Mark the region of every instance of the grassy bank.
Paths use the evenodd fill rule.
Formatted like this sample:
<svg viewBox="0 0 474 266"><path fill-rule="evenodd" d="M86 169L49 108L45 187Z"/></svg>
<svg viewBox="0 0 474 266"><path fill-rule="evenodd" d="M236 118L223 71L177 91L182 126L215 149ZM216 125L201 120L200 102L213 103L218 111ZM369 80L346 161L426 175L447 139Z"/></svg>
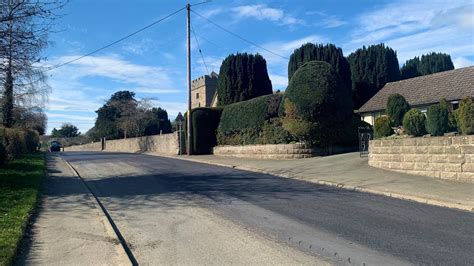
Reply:
<svg viewBox="0 0 474 266"><path fill-rule="evenodd" d="M0 167L0 265L7 265L11 263L14 256L30 214L36 203L39 191L41 181L44 176L44 153L37 153L30 155L26 155L22 158L13 161L4 166Z"/></svg>

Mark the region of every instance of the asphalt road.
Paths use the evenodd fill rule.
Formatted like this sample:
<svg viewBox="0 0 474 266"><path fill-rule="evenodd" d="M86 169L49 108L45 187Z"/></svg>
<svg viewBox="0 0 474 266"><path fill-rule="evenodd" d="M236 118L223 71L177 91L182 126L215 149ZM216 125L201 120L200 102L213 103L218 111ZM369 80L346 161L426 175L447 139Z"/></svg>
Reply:
<svg viewBox="0 0 474 266"><path fill-rule="evenodd" d="M67 152L61 156L72 164L105 206L139 263L150 264L161 262L168 264L273 264L318 264L327 262L337 264L382 265L421 264L474 265L474 213L465 212L363 193L322 186L301 181L186 161L138 154Z"/></svg>

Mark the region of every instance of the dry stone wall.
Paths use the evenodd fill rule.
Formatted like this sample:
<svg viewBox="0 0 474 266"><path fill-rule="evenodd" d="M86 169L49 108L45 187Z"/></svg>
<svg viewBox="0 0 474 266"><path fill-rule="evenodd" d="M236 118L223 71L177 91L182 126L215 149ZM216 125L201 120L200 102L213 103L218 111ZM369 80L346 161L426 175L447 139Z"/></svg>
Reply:
<svg viewBox="0 0 474 266"><path fill-rule="evenodd" d="M408 138L404 139L380 140L371 140L369 144L369 165L375 167L410 174L427 176L435 178L454 180L464 182L474 183L474 136L454 136L452 137Z"/></svg>
<svg viewBox="0 0 474 266"><path fill-rule="evenodd" d="M112 140L107 140L105 146L105 151L116 152L128 152L132 153L145 152L151 152L166 155L177 155L179 152L179 138L177 133L172 133L170 134L157 135L126 139ZM67 151L101 151L101 142L94 142L94 143L72 146L64 148Z"/></svg>

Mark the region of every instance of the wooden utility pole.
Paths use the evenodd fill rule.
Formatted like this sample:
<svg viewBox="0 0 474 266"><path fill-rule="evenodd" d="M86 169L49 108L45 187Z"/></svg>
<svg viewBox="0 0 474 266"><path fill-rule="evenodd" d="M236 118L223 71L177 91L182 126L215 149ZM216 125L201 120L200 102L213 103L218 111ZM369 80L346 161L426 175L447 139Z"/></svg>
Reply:
<svg viewBox="0 0 474 266"><path fill-rule="evenodd" d="M192 136L191 131L192 133L191 122L191 51L190 28L190 6L189 1L186 7L187 11L187 77L188 93L188 97L187 120L187 153L188 155L192 155Z"/></svg>

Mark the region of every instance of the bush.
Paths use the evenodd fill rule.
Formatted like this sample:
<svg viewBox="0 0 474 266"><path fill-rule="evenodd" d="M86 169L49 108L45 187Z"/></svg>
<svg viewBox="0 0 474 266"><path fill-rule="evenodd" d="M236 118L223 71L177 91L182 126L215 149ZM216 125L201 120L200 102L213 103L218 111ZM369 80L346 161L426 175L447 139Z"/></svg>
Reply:
<svg viewBox="0 0 474 266"><path fill-rule="evenodd" d="M290 143L293 139L290 134L283 126L282 119L280 118L273 118L264 122L260 136L260 144L279 144Z"/></svg>
<svg viewBox="0 0 474 266"><path fill-rule="evenodd" d="M467 97L461 101L460 106L458 112L458 129L459 127L461 133L467 135L474 134L474 103L472 99L468 97Z"/></svg>
<svg viewBox="0 0 474 266"><path fill-rule="evenodd" d="M427 111L426 124L426 131L430 134L434 136L441 136L445 133L448 132L449 114L447 106L441 103L440 104L436 104L429 107Z"/></svg>
<svg viewBox="0 0 474 266"><path fill-rule="evenodd" d="M238 133L248 129L252 129L256 131L260 131L265 121L278 116L278 110L282 96L279 94L272 94L259 97L246 101L232 104L224 107L218 129L218 133L226 135Z"/></svg>
<svg viewBox="0 0 474 266"><path fill-rule="evenodd" d="M403 127L408 134L414 136L420 136L426 133L425 124L425 120L426 120L425 116L422 112L417 109L412 109L407 112L403 118Z"/></svg>
<svg viewBox="0 0 474 266"><path fill-rule="evenodd" d="M448 131L451 132L458 132L457 115L457 110L453 110L452 112L449 112L448 117Z"/></svg>
<svg viewBox="0 0 474 266"><path fill-rule="evenodd" d="M222 108L197 108L192 110L192 123L193 151L194 154L208 154L212 153L212 148L217 144L216 133L217 128L219 124L222 111Z"/></svg>
<svg viewBox="0 0 474 266"><path fill-rule="evenodd" d="M313 141L316 129L314 123L297 118L284 118L283 121L283 127L292 137L301 142L306 142L314 145Z"/></svg>
<svg viewBox="0 0 474 266"><path fill-rule="evenodd" d="M25 139L26 149L28 153L32 153L36 151L40 140L38 132L34 130L30 130L28 129L24 131L25 137Z"/></svg>
<svg viewBox="0 0 474 266"><path fill-rule="evenodd" d="M18 129L10 128L5 128L4 131L4 142L7 156L8 160L12 160L16 158L18 158L23 154L27 153L26 138L24 131Z"/></svg>
<svg viewBox="0 0 474 266"><path fill-rule="evenodd" d="M403 120L403 118L406 112L410 110L410 106L409 105L403 96L399 94L394 94L390 95L387 101L386 110L386 114L390 117L392 124L392 126L397 127L401 125Z"/></svg>
<svg viewBox="0 0 474 266"><path fill-rule="evenodd" d="M392 135L393 131L391 127L391 122L389 117L387 116L383 116L375 118L374 129L375 138L379 138L386 137Z"/></svg>
<svg viewBox="0 0 474 266"><path fill-rule="evenodd" d="M313 123L311 132L315 134L310 138L314 144L321 145L331 145L338 142L343 142L336 137L341 135L335 131L345 130L344 126L348 125L352 118L352 97L350 92L345 86L340 77L330 64L320 61L310 61L298 68L292 77L285 93L285 101L283 105L283 113L286 118L291 118ZM292 124L302 126L301 122L293 121ZM288 106L291 106L292 110L287 110ZM307 124L304 128L309 129Z"/></svg>

